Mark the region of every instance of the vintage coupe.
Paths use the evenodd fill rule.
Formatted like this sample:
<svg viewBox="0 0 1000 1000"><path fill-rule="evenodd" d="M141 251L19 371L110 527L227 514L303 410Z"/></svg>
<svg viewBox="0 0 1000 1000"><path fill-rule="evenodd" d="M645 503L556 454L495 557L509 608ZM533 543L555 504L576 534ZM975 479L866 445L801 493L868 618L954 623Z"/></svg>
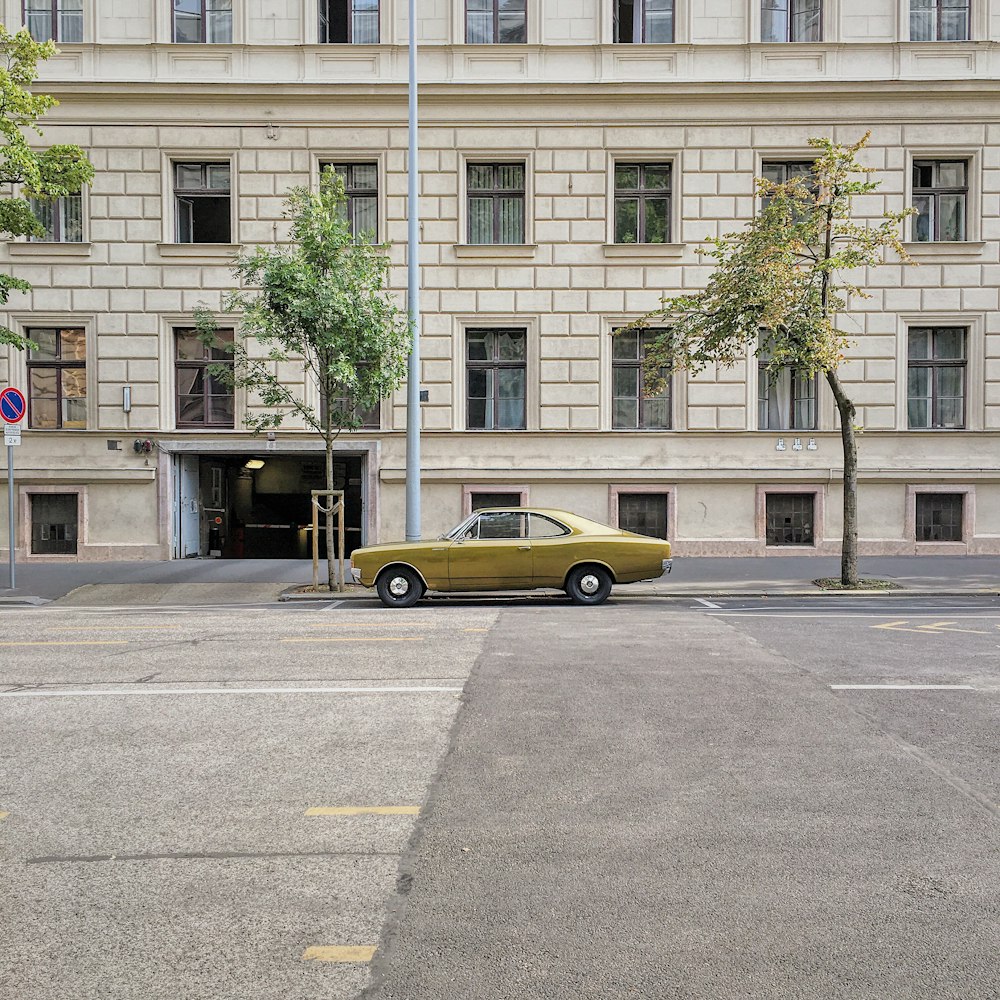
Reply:
<svg viewBox="0 0 1000 1000"><path fill-rule="evenodd" d="M512 590L543 588L561 588L576 604L595 605L607 600L613 584L655 579L671 567L669 542L614 528L562 510L519 508L489 508L474 512L453 530L433 541L382 544L355 549L350 560L354 582L375 587L383 605L396 608L410 607L429 590L444 592Z"/></svg>

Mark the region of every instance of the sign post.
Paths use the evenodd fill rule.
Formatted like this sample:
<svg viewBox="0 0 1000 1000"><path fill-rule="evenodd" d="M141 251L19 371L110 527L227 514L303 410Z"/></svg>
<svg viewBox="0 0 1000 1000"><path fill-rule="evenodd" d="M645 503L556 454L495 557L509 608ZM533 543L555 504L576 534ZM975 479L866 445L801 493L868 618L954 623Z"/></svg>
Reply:
<svg viewBox="0 0 1000 1000"><path fill-rule="evenodd" d="M9 555L9 587L12 591L16 585L15 553L16 545L16 509L14 487L14 447L19 446L21 442L20 432L21 428L20 423L26 413L26 403L24 395L17 388L9 387L0 392L0 415L5 423L4 436L7 452Z"/></svg>

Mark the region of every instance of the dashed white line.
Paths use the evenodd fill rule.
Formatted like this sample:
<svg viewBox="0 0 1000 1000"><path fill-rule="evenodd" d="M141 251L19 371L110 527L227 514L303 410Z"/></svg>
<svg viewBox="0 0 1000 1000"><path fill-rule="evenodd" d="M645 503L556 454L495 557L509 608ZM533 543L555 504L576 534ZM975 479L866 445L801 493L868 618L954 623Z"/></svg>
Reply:
<svg viewBox="0 0 1000 1000"><path fill-rule="evenodd" d="M910 691L946 690L975 691L979 689L971 685L933 684L921 684L917 683L909 684L902 683L898 684L831 684L830 689L835 690L899 690Z"/></svg>
<svg viewBox="0 0 1000 1000"><path fill-rule="evenodd" d="M69 690L53 691L31 690L0 692L0 698L67 698L90 697L127 697L215 695L299 695L392 694L460 693L464 688L428 686L424 687L355 687L289 688L227 688L108 690L93 691L83 690Z"/></svg>
<svg viewBox="0 0 1000 1000"><path fill-rule="evenodd" d="M721 609L723 606L701 598L695 598L696 603L708 608L715 609Z"/></svg>

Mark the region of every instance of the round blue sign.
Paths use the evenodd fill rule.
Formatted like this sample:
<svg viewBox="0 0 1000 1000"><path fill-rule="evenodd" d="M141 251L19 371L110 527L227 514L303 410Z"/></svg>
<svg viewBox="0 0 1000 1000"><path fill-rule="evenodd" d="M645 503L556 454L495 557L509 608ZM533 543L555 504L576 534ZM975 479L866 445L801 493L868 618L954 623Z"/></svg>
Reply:
<svg viewBox="0 0 1000 1000"><path fill-rule="evenodd" d="M23 394L17 388L9 387L0 392L0 416L6 423L18 423L23 419L26 409L26 402Z"/></svg>

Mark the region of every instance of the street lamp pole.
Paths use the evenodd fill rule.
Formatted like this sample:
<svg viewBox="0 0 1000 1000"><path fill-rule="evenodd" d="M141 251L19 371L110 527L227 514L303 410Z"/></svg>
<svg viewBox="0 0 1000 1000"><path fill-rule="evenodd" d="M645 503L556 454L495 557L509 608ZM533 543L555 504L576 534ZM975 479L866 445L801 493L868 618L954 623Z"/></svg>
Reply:
<svg viewBox="0 0 1000 1000"><path fill-rule="evenodd" d="M407 390L406 493L406 519L405 532L407 541L418 541L421 536L420 480L421 476L420 435L420 310L419 306L420 260L418 126L417 61L418 42L417 1L409 0L409 129L408 176L408 311L412 342L409 358Z"/></svg>

